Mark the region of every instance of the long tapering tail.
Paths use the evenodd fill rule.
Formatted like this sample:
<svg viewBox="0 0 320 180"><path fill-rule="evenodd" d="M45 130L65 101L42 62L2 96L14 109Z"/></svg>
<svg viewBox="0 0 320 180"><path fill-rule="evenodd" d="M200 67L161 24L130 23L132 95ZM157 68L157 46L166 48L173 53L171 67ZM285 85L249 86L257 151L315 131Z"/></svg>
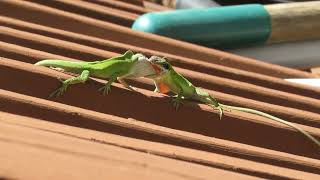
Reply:
<svg viewBox="0 0 320 180"><path fill-rule="evenodd" d="M42 60L34 64L35 65L39 66L43 66L50 67L50 66L54 67L59 65L61 63L66 61L62 60L58 60L50 59L45 59L47 60Z"/></svg>
<svg viewBox="0 0 320 180"><path fill-rule="evenodd" d="M80 71L85 68L89 64L86 62L77 62L65 60L49 59L45 59L47 60L38 61L40 62L35 63L35 65L40 66L51 67L56 68L60 68L67 71L72 72L78 73Z"/></svg>
<svg viewBox="0 0 320 180"><path fill-rule="evenodd" d="M65 60L49 59L45 59L47 60L42 60L34 64L35 65L39 66L54 67L58 67L62 68L64 67L79 66L83 64L83 62L76 62Z"/></svg>
<svg viewBox="0 0 320 180"><path fill-rule="evenodd" d="M266 113L260 111L247 108L226 105L219 103L220 106L224 109L236 110L238 111L245 112L258 115L271 119L275 121L286 125L293 128L298 131L304 135L310 140L316 144L316 145L320 147L320 142L314 137L307 132L292 123L279 118Z"/></svg>

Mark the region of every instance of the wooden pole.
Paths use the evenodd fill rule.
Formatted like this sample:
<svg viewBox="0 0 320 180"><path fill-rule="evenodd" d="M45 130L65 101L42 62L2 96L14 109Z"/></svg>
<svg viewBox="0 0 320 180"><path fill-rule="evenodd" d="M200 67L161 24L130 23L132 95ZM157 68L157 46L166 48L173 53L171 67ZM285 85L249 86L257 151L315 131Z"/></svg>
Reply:
<svg viewBox="0 0 320 180"><path fill-rule="evenodd" d="M309 1L311 2L288 3L283 4L269 5L265 6L270 15L271 25L271 33L267 43L272 43L292 41L316 39L320 39L320 1Z"/></svg>

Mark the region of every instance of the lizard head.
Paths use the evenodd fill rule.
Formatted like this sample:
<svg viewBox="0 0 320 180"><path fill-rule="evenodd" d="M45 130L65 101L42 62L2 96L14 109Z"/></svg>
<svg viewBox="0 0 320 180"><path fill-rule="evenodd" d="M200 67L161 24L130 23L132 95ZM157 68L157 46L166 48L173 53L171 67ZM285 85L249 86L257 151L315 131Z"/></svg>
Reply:
<svg viewBox="0 0 320 180"><path fill-rule="evenodd" d="M156 56L151 56L148 60L151 64L157 75L158 76L163 75L170 71L171 68L172 70L172 67L170 63L164 58Z"/></svg>

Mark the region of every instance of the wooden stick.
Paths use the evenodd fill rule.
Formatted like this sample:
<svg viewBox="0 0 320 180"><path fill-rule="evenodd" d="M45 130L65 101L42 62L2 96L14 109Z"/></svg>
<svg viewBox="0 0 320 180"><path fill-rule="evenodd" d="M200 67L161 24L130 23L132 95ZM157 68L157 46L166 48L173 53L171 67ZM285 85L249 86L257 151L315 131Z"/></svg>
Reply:
<svg viewBox="0 0 320 180"><path fill-rule="evenodd" d="M271 33L267 43L272 43L281 42L302 40L315 39L320 39L320 1L312 1L310 2L290 3L271 5L265 6L270 15L271 21Z"/></svg>

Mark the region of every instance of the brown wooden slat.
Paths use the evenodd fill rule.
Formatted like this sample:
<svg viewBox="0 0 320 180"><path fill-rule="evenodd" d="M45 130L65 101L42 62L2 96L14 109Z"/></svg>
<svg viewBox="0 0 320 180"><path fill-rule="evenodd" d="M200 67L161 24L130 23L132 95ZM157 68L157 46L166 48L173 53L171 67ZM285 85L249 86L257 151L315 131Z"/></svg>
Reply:
<svg viewBox="0 0 320 180"><path fill-rule="evenodd" d="M302 124L311 125L309 126L319 127L319 123L320 119L319 114L286 107L275 105L270 104L259 101L251 100L232 95L227 94L219 92L207 90L211 94L212 94L220 101L227 104L232 104L238 106L247 107L263 111L280 117L290 121ZM15 45L3 43L0 42L0 47L1 47L0 51L3 56L16 59L17 57L21 61L30 62L34 63L39 60L49 58L65 59L69 59L69 58L52 54L34 50L33 49L23 48ZM138 80L130 82L132 85L146 89L153 90L155 85L149 81L142 81L138 79Z"/></svg>
<svg viewBox="0 0 320 180"><path fill-rule="evenodd" d="M118 42L121 42L135 46L148 47L148 49L156 50L174 54L186 57L193 58L213 63L220 64L232 67L236 67L242 69L272 76L285 78L290 77L315 77L316 75L292 69L266 63L247 58L242 57L203 47L151 34L139 32L113 24L74 14L55 9L29 2L12 0L12 1L4 0L0 2L0 9L3 15L35 23L66 30L93 36Z"/></svg>
<svg viewBox="0 0 320 180"><path fill-rule="evenodd" d="M166 144L147 141L116 135L89 130L45 121L38 119L1 112L0 113L0 126L3 124L23 127L29 129L33 129L47 133L51 133L82 140L101 144L114 146L159 156L179 160L186 162L222 169L239 173L263 178L276 179L315 179L319 178L319 175L294 170L265 164L222 155L196 150Z"/></svg>
<svg viewBox="0 0 320 180"><path fill-rule="evenodd" d="M249 99L254 97L254 99L273 104L277 104L282 106L286 106L303 110L314 112L316 113L320 111L320 100L315 99L274 90L253 85L246 83L216 77L183 69L177 68L177 70L191 79L195 85L209 89L213 89L221 92L238 95ZM105 59L117 55L116 53L109 52L85 46L75 44L42 36L34 34L23 32L8 28L0 27L0 32L2 41L9 43L16 43L20 45L38 49L39 50L53 53L54 51L60 55L66 54L68 57L78 59L83 58L86 60L92 61L100 59ZM35 64L35 61L31 62Z"/></svg>
<svg viewBox="0 0 320 180"><path fill-rule="evenodd" d="M124 179L130 177L130 179L149 179L151 175L153 179L209 179L213 177L226 177L239 179L257 179L254 177L250 176L218 169L166 158L109 145L97 143L63 135L35 129L27 128L11 124L0 123L0 131L1 161L0 172L3 176L16 179L63 179L67 177L70 179L87 179L94 178L98 179L103 178L110 179ZM86 169L83 171L78 171L81 169ZM32 167L29 163L32 162Z"/></svg>
<svg viewBox="0 0 320 180"><path fill-rule="evenodd" d="M256 116L244 113L239 113L235 111L230 112L226 112L223 121L218 121L218 112L205 105L199 105L189 102L185 102L185 105L179 111L175 111L171 106L169 98L165 98L155 93L148 91L142 94L133 92L120 88L113 87L111 95L102 98L101 94L97 91L99 84L88 82L88 85L78 85L71 87L65 96L53 99L56 101L71 105L80 107L127 118L132 118L170 128L191 132L203 134L207 136L215 137L268 148L302 155L310 157L319 158L318 149L314 144L299 133L292 129L284 125ZM20 93L42 98L47 98L51 91L53 91L59 84L55 78L59 73L62 78L71 77L46 68L41 68L28 64L1 60L1 73L14 77L16 79L2 79L0 83L0 88ZM305 129L315 136L320 136L316 128L304 126ZM30 84L42 84L34 88L29 88ZM43 69L42 73L38 73L37 69ZM269 138L273 141L264 141L265 138ZM145 108L142 109L138 107L148 107L149 111ZM177 121L183 118L183 123ZM241 134L238 130L241 129ZM290 139L290 141L285 140Z"/></svg>
<svg viewBox="0 0 320 180"><path fill-rule="evenodd" d="M319 139L320 118L319 107L320 89L287 82L280 78L300 78L319 77L316 67L311 73L261 62L256 60L242 57L155 35L134 31L129 28L136 17L146 12L169 9L141 0L88 0L70 1L66 0L48 1L1 0L0 5L0 82L0 144L1 152L0 178L28 179L53 177L60 179L94 178L96 174L113 178L150 179L150 176L144 176L147 170L155 179L208 179L224 177L231 179L247 178L282 179L318 179L320 172L319 150L313 143L291 128L261 117L233 111L226 111L222 121L218 121L218 112L209 107L185 100L179 111L174 111L170 102L171 98L161 94L150 92L155 88L151 80L141 79L129 81L133 86L141 88L138 93L130 91L115 83L110 94L104 97L96 90L106 81L94 79L82 84L71 86L63 97L48 99L48 94L59 86L58 77L66 78L71 76L47 68L37 67L30 64L46 58L53 58L73 60L98 60L115 56L129 49L149 55L164 56L183 74L197 86L201 86L221 102L260 110L293 122ZM114 161L108 157L122 159L117 167L126 167L126 172L113 170ZM52 156L56 157L51 164L46 163ZM101 169L106 173L101 175L95 171ZM26 166L31 159L34 165ZM47 166L55 174L46 171ZM103 165L98 164L104 157ZM47 153L54 153L48 158ZM93 155L98 158L89 158Z"/></svg>
<svg viewBox="0 0 320 180"><path fill-rule="evenodd" d="M97 4L102 5L104 6L113 8L118 9L129 12L137 14L142 14L150 12L150 11L140 6L135 5L123 2L116 0L83 0L86 1L91 2Z"/></svg>
<svg viewBox="0 0 320 180"><path fill-rule="evenodd" d="M320 99L320 89L295 83L291 83L284 80L263 75L257 73L253 73L241 70L199 61L195 59L184 58L184 57L174 55L146 49L106 40L104 40L90 36L87 36L80 34L70 32L48 27L25 22L10 18L0 16L0 25L2 25L25 31L50 37L64 40L92 47L118 53L122 53L129 49L137 52L141 52L145 54L150 56L155 55L161 56L169 58L170 62L174 65L195 71L201 72L212 75L217 76L257 85L260 86L301 95L318 99Z"/></svg>
<svg viewBox="0 0 320 180"><path fill-rule="evenodd" d="M0 89L0 98L2 102L6 102L6 104L0 104L2 109L6 112L13 112L21 115L43 119L54 122L87 129L92 129L96 131L107 132L146 140L172 144L193 149L197 149L209 152L216 152L230 156L284 167L319 174L320 165L318 160L306 158L301 156L297 156L281 152L274 151L232 142L214 138L209 138L205 136L197 135L192 133L184 132L140 122L141 121L131 121L135 119L126 119L106 114L101 117L101 113L82 109L55 102L43 100L37 98L6 91ZM17 106L21 111L16 112Z"/></svg>
<svg viewBox="0 0 320 180"><path fill-rule="evenodd" d="M129 27L133 24L133 22L138 16L138 15L131 13L130 13L116 9L98 5L93 3L82 1L59 0L52 1L32 0L28 0L31 2L37 3L43 5L59 9L68 12L70 12L88 17L94 18L100 20L109 22Z"/></svg>
<svg viewBox="0 0 320 180"><path fill-rule="evenodd" d="M130 4L141 6L143 6L143 4L144 0L117 0L123 2ZM107 0L102 0L105 1L109 1Z"/></svg>

